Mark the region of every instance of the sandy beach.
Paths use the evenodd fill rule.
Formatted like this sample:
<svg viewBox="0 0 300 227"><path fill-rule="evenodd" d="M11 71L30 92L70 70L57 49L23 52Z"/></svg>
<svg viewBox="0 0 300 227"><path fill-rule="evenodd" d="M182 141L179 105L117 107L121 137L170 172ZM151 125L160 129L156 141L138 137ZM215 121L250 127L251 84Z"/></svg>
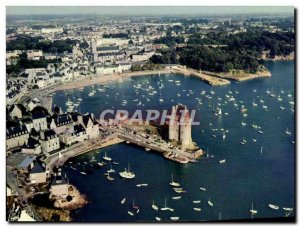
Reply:
<svg viewBox="0 0 300 227"><path fill-rule="evenodd" d="M171 73L171 70L167 69L162 69L164 70L156 70L140 71L132 72L118 73L106 75L96 75L76 80L73 80L57 86L54 88L49 90L48 94L51 93L62 90L66 90L84 87L86 86L90 86L96 84L104 84L108 82L117 81L121 81L128 78L135 76L140 76L153 75L161 73Z"/></svg>

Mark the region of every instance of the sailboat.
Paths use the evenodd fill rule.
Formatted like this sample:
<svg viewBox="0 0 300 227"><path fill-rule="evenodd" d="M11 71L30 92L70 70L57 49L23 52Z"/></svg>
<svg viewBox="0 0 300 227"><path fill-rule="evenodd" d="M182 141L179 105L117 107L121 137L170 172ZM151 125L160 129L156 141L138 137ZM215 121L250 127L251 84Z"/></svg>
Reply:
<svg viewBox="0 0 300 227"><path fill-rule="evenodd" d="M257 106L257 102L256 104L255 100L254 98L252 104L255 108Z"/></svg>
<svg viewBox="0 0 300 227"><path fill-rule="evenodd" d="M172 186L176 187L180 187L180 184L176 182L174 182L173 177L173 172L172 175L172 180L169 184Z"/></svg>
<svg viewBox="0 0 300 227"><path fill-rule="evenodd" d="M115 180L114 179L114 178L109 175L109 172L107 172L107 179L111 181Z"/></svg>
<svg viewBox="0 0 300 227"><path fill-rule="evenodd" d="M167 206L167 201L165 197L165 202L164 207L161 208L162 211L170 210L169 209Z"/></svg>
<svg viewBox="0 0 300 227"><path fill-rule="evenodd" d="M253 215L257 214L258 213L256 209L255 211L253 208L253 202L252 204L252 208L251 206L250 212L252 216L253 219Z"/></svg>
<svg viewBox="0 0 300 227"><path fill-rule="evenodd" d="M219 220L223 219L222 218L221 215L221 211L219 214Z"/></svg>
<svg viewBox="0 0 300 227"><path fill-rule="evenodd" d="M85 172L84 163L83 165L83 169L80 173L84 175L88 174Z"/></svg>
<svg viewBox="0 0 300 227"><path fill-rule="evenodd" d="M291 135L291 131L289 131L288 127L285 132L285 134L290 135Z"/></svg>
<svg viewBox="0 0 300 227"><path fill-rule="evenodd" d="M139 206L135 205L135 202L133 198L132 208L138 210L139 208Z"/></svg>
<svg viewBox="0 0 300 227"><path fill-rule="evenodd" d="M111 167L107 172L110 173L114 173L116 171L112 168L112 164Z"/></svg>
<svg viewBox="0 0 300 227"><path fill-rule="evenodd" d="M263 152L263 147L262 145L260 150L261 156Z"/></svg>
<svg viewBox="0 0 300 227"><path fill-rule="evenodd" d="M111 161L112 159L111 158L107 156L106 151L105 154L103 158L103 159L107 161Z"/></svg>
<svg viewBox="0 0 300 227"><path fill-rule="evenodd" d="M128 163L128 171L125 167L125 171L121 172L119 172L119 174L122 178L131 179L135 177L135 174L132 172L130 172L130 167Z"/></svg>
<svg viewBox="0 0 300 227"><path fill-rule="evenodd" d="M157 211L159 209L154 203L154 202L153 200L152 207L153 209Z"/></svg>
<svg viewBox="0 0 300 227"><path fill-rule="evenodd" d="M224 141L226 137L226 136L225 132L223 132L223 136L222 137Z"/></svg>

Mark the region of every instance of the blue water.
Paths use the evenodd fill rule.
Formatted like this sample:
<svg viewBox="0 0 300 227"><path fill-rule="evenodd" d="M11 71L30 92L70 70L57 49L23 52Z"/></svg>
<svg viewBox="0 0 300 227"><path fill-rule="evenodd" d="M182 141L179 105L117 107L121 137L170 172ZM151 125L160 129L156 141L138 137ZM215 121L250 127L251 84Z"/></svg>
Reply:
<svg viewBox="0 0 300 227"><path fill-rule="evenodd" d="M101 169L89 167L90 173L85 176L67 166L63 167L71 183L78 187L82 193L87 195L90 202L84 207L73 212L73 221L130 222L154 222L157 215L164 221L170 221L170 216L178 216L185 221L218 220L221 211L222 220L243 219L251 218L249 211L252 201L258 213L254 218L284 217L285 213L281 207L294 207L295 193L295 146L292 142L295 135L294 126L295 116L288 101L294 101L294 62L276 62L266 64L272 74L272 78L258 79L239 83L233 82L229 86L219 87L212 87L195 78L174 74L137 77L125 80L121 83L115 82L107 84L113 89L107 89L105 93L97 92L95 96L89 97L90 87L86 87L83 91L76 90L68 91L70 95L76 98L81 97L83 101L78 108L80 113L93 112L98 118L101 111L108 108L134 110L138 108L147 109L170 109L173 104L182 103L186 105L191 109L197 109L197 119L201 122L200 126L193 126L192 133L193 140L202 148L215 157L184 165L167 160L163 156L129 144L119 144L86 154L73 159L73 163L88 161L94 156L101 158L104 152L121 164L112 166L117 172L113 175L116 181L108 181L104 175L110 165ZM142 96L147 94L144 90L137 95L133 88L133 84L142 83L147 81L158 91L154 96ZM129 162L137 177L132 180L123 180L118 176L118 172L126 167ZM173 171L175 178L188 193L176 194L169 185ZM66 94L63 90L54 95L54 104L61 106L65 111ZM168 206L175 209L174 213L166 211L154 211L151 207L153 199L159 207L163 206L166 197ZM224 104L224 97L230 90L240 105L238 109L230 102ZM132 199L140 208L140 212L132 217L126 213L131 210ZM221 103L223 117L216 117L212 111L212 106L216 107L217 103ZM273 88L274 93L281 95L283 101L279 102L276 98L269 97L265 90ZM162 80L165 86L160 92L165 101L159 104L158 80ZM244 118L240 110L242 104L238 101L243 101L244 106L248 109L248 116ZM257 130L251 127L252 122L259 125L264 133L260 135ZM222 139L221 127L229 131L226 135L226 140ZM280 206L280 210L273 210L268 207L269 203ZM261 97L269 108L267 112L259 101ZM181 80L181 87L167 80ZM142 100L144 106L138 107L134 99ZM148 187L137 188L135 184L148 183ZM213 98L209 99L199 93L203 90ZM122 99L127 99L129 105L121 107ZM207 202L209 197L214 204L213 208L208 206ZM255 108L251 104L254 98L259 105ZM120 202L124 197L128 198L125 204L121 206ZM172 200L172 196L182 196L181 200ZM239 144L243 137L248 142L244 145ZM201 212L194 211L192 207L201 207ZM289 136L284 132L287 128L293 133ZM201 200L201 204L193 204L192 200ZM197 104L196 96L201 99L202 105ZM226 159L226 164L219 164L220 159ZM200 191L198 187L205 187L207 192ZM189 90L193 90L194 94L187 96ZM244 128L241 124L242 121L248 124ZM288 92L292 93L292 98L287 97ZM145 101L147 97L151 98L150 102ZM259 152L263 145L263 154ZM79 169L78 164L71 164ZM182 97L176 96L179 91ZM251 141L254 137L258 142ZM213 132L212 128L220 130ZM286 107L281 111L280 106ZM96 90L100 85L95 85ZM218 101L219 96L223 101ZM290 216L295 216L293 211ZM211 95L212 90L215 94ZM253 89L257 90L256 94Z"/></svg>

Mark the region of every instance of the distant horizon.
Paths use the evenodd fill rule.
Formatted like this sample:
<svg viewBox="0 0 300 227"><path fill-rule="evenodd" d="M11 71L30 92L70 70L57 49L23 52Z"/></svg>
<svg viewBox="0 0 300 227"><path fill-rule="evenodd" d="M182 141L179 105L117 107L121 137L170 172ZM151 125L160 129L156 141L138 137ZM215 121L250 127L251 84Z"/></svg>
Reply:
<svg viewBox="0 0 300 227"><path fill-rule="evenodd" d="M242 15L240 14L249 15L272 15L276 14L287 15L294 15L294 6L6 6L6 15L9 16L44 15L81 15L110 15L123 16L146 15L158 16L183 15L195 15L199 14L208 16L211 15Z"/></svg>

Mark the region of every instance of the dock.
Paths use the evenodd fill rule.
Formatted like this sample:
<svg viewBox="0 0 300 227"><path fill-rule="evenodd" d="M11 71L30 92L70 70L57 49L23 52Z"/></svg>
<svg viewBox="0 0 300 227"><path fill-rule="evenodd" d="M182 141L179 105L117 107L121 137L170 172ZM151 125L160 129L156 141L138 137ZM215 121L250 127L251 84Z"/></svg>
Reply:
<svg viewBox="0 0 300 227"><path fill-rule="evenodd" d="M175 68L174 68L172 72L175 73L180 73L184 75L191 76L195 77L213 86L222 86L227 85L231 83L230 80L225 79L221 78L215 76L200 72L196 70L187 68L179 67Z"/></svg>

